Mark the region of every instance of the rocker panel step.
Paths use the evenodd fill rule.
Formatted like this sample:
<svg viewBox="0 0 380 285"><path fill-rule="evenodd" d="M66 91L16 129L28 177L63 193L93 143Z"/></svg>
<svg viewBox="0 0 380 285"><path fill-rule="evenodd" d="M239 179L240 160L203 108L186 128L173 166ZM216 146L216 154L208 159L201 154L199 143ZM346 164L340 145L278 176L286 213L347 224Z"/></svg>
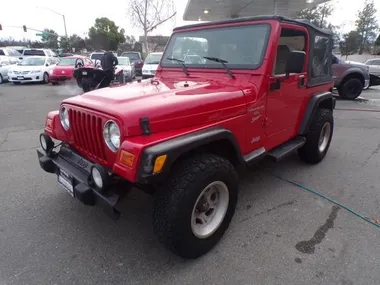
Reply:
<svg viewBox="0 0 380 285"><path fill-rule="evenodd" d="M306 142L306 138L304 137L299 136L292 139L284 143L268 152L267 155L272 158L278 161L294 151L303 146Z"/></svg>

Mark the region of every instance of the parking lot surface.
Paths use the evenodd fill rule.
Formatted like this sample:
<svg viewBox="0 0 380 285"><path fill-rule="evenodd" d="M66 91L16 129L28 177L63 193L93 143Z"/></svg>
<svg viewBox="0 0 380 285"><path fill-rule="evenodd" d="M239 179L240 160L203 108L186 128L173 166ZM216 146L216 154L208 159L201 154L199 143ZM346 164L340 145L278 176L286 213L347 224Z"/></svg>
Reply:
<svg viewBox="0 0 380 285"><path fill-rule="evenodd" d="M111 221L100 209L83 205L56 185L56 176L45 173L39 166L35 149L39 146L38 136L43 127L47 112L56 109L62 99L81 92L68 86L1 84L0 89L0 222L0 285L85 284L229 284L288 284L295 285L328 284L351 285L355 284L378 285L380 276L380 240L379 229L325 200L266 173L263 169L315 189L371 218L380 219L379 203L380 199L380 112L351 111L351 109L365 108L377 111L376 99L380 97L380 89L372 89L363 93L362 99L356 102L338 101L335 113L335 128L333 140L327 156L322 163L312 166L300 162L295 155L277 164L267 161L261 162L261 167L252 168L241 179L239 202L236 214L224 238L209 254L197 260L187 261L174 256L161 247L152 232L151 219L153 201L151 197L137 190L132 191L130 195L121 205L122 217L118 222Z"/></svg>

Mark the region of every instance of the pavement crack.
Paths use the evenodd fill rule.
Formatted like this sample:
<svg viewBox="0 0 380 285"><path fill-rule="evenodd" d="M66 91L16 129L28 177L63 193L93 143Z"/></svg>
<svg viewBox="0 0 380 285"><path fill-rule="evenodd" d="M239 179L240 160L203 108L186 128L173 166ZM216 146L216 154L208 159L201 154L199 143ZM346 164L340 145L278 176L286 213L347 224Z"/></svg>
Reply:
<svg viewBox="0 0 380 285"><path fill-rule="evenodd" d="M0 150L1 148L6 141L8 140L9 133L10 132L6 133L4 140L0 143Z"/></svg>
<svg viewBox="0 0 380 285"><path fill-rule="evenodd" d="M259 215L267 214L273 211L274 210L287 206L292 205L297 202L295 201L297 200L293 200L291 201L285 202L273 207L260 212L256 213L253 215L245 218L239 221L241 222L238 223L241 223L250 219L254 217L261 216Z"/></svg>
<svg viewBox="0 0 380 285"><path fill-rule="evenodd" d="M373 156L376 154L378 154L380 150L380 143L378 143L378 144L374 150L373 150L369 156L370 157L367 157L362 165L363 166L365 166L372 157Z"/></svg>
<svg viewBox="0 0 380 285"><path fill-rule="evenodd" d="M0 149L0 154L5 153L15 152L20 151L29 150L33 150L39 148L36 146L34 147L30 147L17 149L5 150L1 151Z"/></svg>
<svg viewBox="0 0 380 285"><path fill-rule="evenodd" d="M310 240L298 242L295 247L296 249L302 253L309 254L313 254L315 251L315 247L318 243L319 245L325 237L329 229L333 228L335 219L337 218L337 214L340 207L334 205L329 216L329 217L323 225L318 228L314 235Z"/></svg>

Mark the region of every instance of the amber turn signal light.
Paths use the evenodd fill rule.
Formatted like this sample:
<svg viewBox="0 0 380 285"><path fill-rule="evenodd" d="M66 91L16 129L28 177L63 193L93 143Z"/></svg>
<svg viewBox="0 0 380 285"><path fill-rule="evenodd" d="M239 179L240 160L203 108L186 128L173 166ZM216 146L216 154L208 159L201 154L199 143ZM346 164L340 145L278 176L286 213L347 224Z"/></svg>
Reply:
<svg viewBox="0 0 380 285"><path fill-rule="evenodd" d="M134 163L135 155L131 153L124 150L122 150L120 154L120 162L125 165L132 168Z"/></svg>
<svg viewBox="0 0 380 285"><path fill-rule="evenodd" d="M157 157L154 164L153 173L157 173L161 172L166 161L167 157L167 155L162 155Z"/></svg>

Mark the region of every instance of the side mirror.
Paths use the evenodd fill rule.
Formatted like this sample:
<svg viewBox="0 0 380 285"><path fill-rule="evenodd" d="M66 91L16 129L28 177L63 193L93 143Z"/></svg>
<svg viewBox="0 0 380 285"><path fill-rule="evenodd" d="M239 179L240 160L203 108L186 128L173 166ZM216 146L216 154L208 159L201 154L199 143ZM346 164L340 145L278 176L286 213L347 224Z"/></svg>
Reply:
<svg viewBox="0 0 380 285"><path fill-rule="evenodd" d="M285 74L286 72L287 76L291 73L302 73L303 71L305 61L306 57L306 53L302 51L294 51L290 52L288 57L285 69Z"/></svg>

